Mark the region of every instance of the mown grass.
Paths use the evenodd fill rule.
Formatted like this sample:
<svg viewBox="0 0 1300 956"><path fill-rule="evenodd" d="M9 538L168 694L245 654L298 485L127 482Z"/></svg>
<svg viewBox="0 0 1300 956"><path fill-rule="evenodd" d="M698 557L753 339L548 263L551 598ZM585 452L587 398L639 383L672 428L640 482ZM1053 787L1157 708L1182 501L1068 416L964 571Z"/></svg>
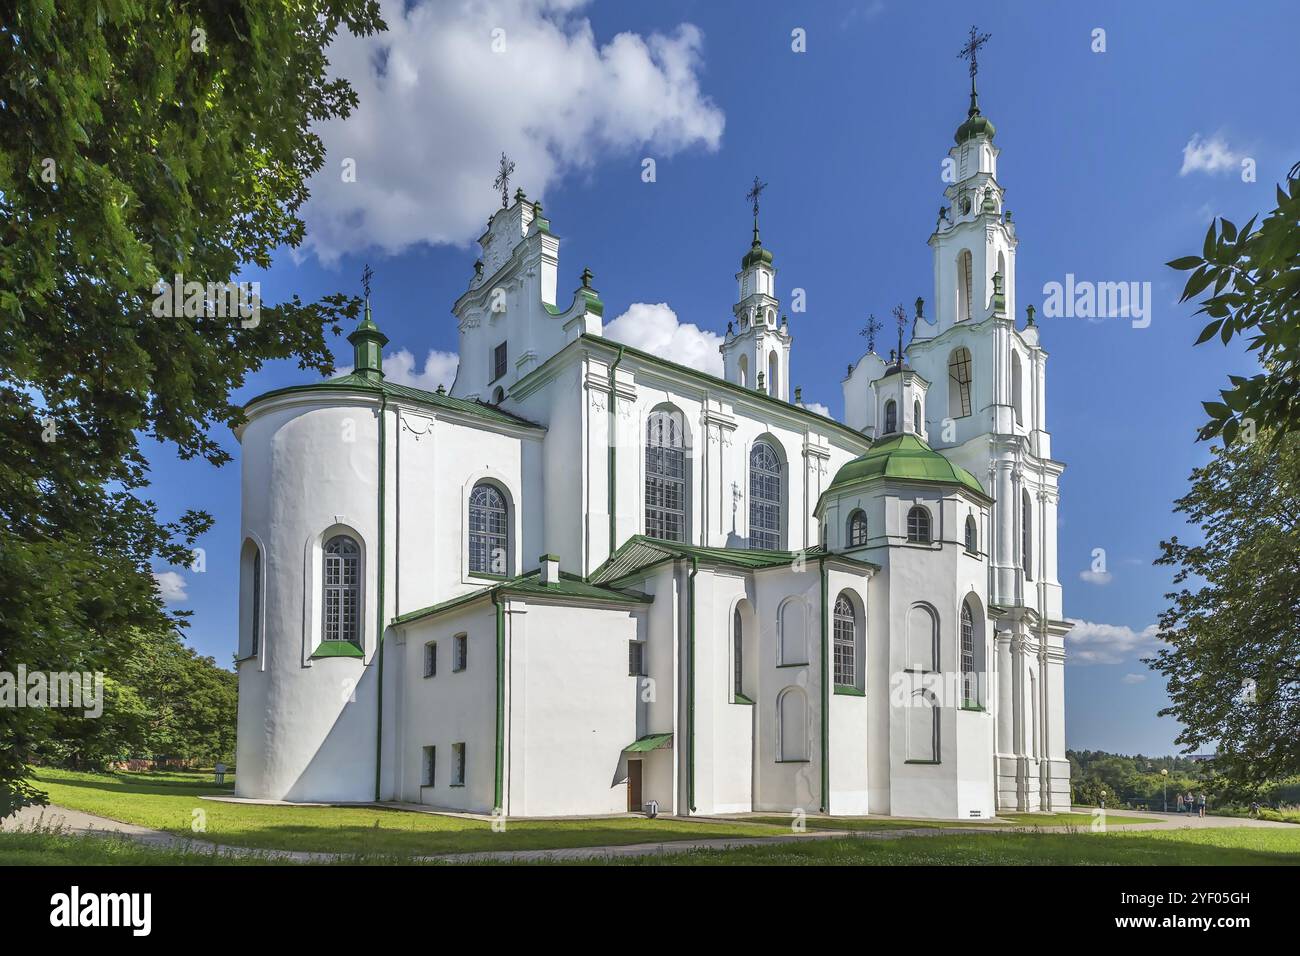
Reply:
<svg viewBox="0 0 1300 956"><path fill-rule="evenodd" d="M171 772L156 774L126 773L94 774L39 767L35 777L53 804L182 836L233 846L373 855L414 855L627 844L665 841L773 835L772 827L740 821L693 821L635 818L590 818L556 821L509 821L500 833L488 822L441 815L361 807L296 807L224 803L200 799L202 795L228 794L230 786L218 788L209 776Z"/></svg>
<svg viewBox="0 0 1300 956"><path fill-rule="evenodd" d="M976 829L1012 825L1030 828L1068 826L1089 828L1093 819L1089 813L1047 813L1000 814L997 819L983 820L957 820L913 819L890 817L841 817L807 816L802 819L808 830L837 830L860 831L874 830L964 828ZM792 829L795 819L789 816L765 816L746 819L752 822L760 822ZM1153 822L1149 819L1108 814L1105 823L1110 826Z"/></svg>

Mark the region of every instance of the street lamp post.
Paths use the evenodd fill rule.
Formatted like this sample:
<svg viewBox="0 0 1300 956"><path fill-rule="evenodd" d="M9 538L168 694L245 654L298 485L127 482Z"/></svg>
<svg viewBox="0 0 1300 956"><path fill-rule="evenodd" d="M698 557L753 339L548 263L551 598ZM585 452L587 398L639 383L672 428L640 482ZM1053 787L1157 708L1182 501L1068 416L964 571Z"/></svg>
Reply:
<svg viewBox="0 0 1300 956"><path fill-rule="evenodd" d="M1167 794L1167 786L1168 768L1161 768L1162 782L1162 801L1164 809L1164 812L1168 813Z"/></svg>

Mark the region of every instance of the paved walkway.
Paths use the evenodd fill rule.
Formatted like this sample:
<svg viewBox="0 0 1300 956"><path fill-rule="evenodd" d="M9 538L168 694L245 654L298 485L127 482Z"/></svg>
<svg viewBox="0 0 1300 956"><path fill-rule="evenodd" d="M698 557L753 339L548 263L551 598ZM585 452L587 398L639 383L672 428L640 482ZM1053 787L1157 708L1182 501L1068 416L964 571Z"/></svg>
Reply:
<svg viewBox="0 0 1300 956"><path fill-rule="evenodd" d="M740 837L684 840L634 844L527 850L510 850L415 856L417 862L476 863L550 862L592 860L680 853L692 850L717 850L815 840L843 838L891 840L917 836L928 837L1012 832L1032 828L1023 824L995 825L902 827L885 829L849 830L810 830L797 834L773 824L771 837ZM351 854L259 849L221 845L197 838L192 839L75 810L52 805L44 807L27 807L2 822L4 831L48 827L83 836L114 836L153 846L238 857L302 863L347 862ZM1282 828L1296 825L1248 818L1183 815L1120 810L1114 815L1143 818L1143 823L1113 825L1114 830L1137 831L1211 827ZM734 822L746 820L748 815L730 815L723 817L693 817L688 819ZM1065 832L1081 828L1077 826L1041 826L1041 832Z"/></svg>

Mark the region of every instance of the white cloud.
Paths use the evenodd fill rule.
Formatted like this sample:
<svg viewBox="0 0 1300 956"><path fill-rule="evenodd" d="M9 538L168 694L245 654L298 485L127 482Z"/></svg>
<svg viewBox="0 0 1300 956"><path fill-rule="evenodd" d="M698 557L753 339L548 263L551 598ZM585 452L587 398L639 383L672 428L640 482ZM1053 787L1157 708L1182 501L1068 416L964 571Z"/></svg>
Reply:
<svg viewBox="0 0 1300 956"><path fill-rule="evenodd" d="M628 175L640 175L642 154L661 159L691 146L719 147L725 115L699 87L704 35L686 22L667 34L621 32L600 45L588 20L578 12L589 0L429 0L415 5L387 0L380 5L390 30L364 39L342 34L329 51L333 72L350 80L361 102L350 118L319 124L327 150L325 165L313 179L304 215L309 227L305 245L328 263L344 252L372 245L393 254L415 243L462 243L478 237L497 202L490 187L502 150L517 163L512 181L536 199L567 173L588 168L613 155L632 160ZM342 162L355 161L355 182L343 182Z"/></svg>
<svg viewBox="0 0 1300 956"><path fill-rule="evenodd" d="M1098 571L1089 569L1080 572L1079 578L1087 583L1102 586L1108 584L1113 580L1113 576L1107 571Z"/></svg>
<svg viewBox="0 0 1300 956"><path fill-rule="evenodd" d="M431 349L426 356L422 371L416 369L414 355L407 349L403 348L383 359L385 380L434 392L440 384L449 390L455 378L459 359L455 353Z"/></svg>
<svg viewBox="0 0 1300 956"><path fill-rule="evenodd" d="M1179 175L1184 176L1194 172L1201 172L1213 174L1238 169L1243 158L1242 154L1234 152L1219 133L1205 140L1198 133L1193 135L1183 149L1183 160Z"/></svg>
<svg viewBox="0 0 1300 956"><path fill-rule="evenodd" d="M1130 685L1141 683L1146 681L1148 675L1141 673L1126 673L1121 679L1122 683Z"/></svg>
<svg viewBox="0 0 1300 956"><path fill-rule="evenodd" d="M1113 625L1072 619L1073 627L1066 635L1067 658L1070 664L1117 664L1129 659L1133 659L1152 650L1158 640L1158 627L1153 624L1137 632L1125 625Z"/></svg>
<svg viewBox="0 0 1300 956"><path fill-rule="evenodd" d="M153 573L156 588L161 598L165 604L174 604L188 601L187 586L187 581L180 572L170 570L166 571Z"/></svg>
<svg viewBox="0 0 1300 956"><path fill-rule="evenodd" d="M720 377L723 373L723 363L719 349L723 340L718 334L700 329L696 325L680 323L675 312L666 304L632 303L625 312L604 326L604 336L649 352L665 359Z"/></svg>
<svg viewBox="0 0 1300 956"><path fill-rule="evenodd" d="M832 417L829 409L825 404L814 402L805 402L804 407L811 411L829 418Z"/></svg>

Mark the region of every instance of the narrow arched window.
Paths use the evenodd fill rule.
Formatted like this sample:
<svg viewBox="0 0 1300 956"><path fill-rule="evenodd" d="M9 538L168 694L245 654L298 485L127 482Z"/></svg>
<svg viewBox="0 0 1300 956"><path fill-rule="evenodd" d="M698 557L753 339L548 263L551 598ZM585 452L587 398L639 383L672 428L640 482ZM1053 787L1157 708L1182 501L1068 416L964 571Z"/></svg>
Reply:
<svg viewBox="0 0 1300 956"><path fill-rule="evenodd" d="M734 664L733 679L734 696L743 696L743 636L742 615L738 606L734 612L733 625Z"/></svg>
<svg viewBox="0 0 1300 956"><path fill-rule="evenodd" d="M922 431L923 424L922 417L921 405L919 401L914 401L914 407L913 430L918 436Z"/></svg>
<svg viewBox="0 0 1300 956"><path fill-rule="evenodd" d="M973 617L969 604L963 603L960 622L961 634L961 667L963 694L963 706L975 706L978 702L975 684L974 635Z"/></svg>
<svg viewBox="0 0 1300 956"><path fill-rule="evenodd" d="M974 554L978 553L977 530L975 521L973 516L968 516L965 523L965 549L970 553Z"/></svg>
<svg viewBox="0 0 1300 956"><path fill-rule="evenodd" d="M686 541L687 461L684 447L684 429L680 412L668 409L652 411L647 421L645 485L645 532L648 536L682 542Z"/></svg>
<svg viewBox="0 0 1300 956"><path fill-rule="evenodd" d="M780 397L780 393L778 385L778 381L779 359L776 351L772 351L769 356L767 382L768 394L773 397Z"/></svg>
<svg viewBox="0 0 1300 956"><path fill-rule="evenodd" d="M1032 514L1030 497L1028 491L1022 491L1022 565L1026 579L1032 579Z"/></svg>
<svg viewBox="0 0 1300 956"><path fill-rule="evenodd" d="M487 482L481 482L475 485L471 493L469 507L469 570L476 573L493 574L507 574L509 567L509 535L508 510L505 495L497 486Z"/></svg>
<svg viewBox="0 0 1300 956"><path fill-rule="evenodd" d="M1019 354L1012 352L1011 374L1012 402L1016 425L1023 425L1022 404L1022 373L1021 362Z"/></svg>
<svg viewBox="0 0 1300 956"><path fill-rule="evenodd" d="M885 409L885 422L884 429L882 434L889 434L897 431L897 406L894 400L891 399L886 402Z"/></svg>
<svg viewBox="0 0 1300 956"><path fill-rule="evenodd" d="M796 687L788 687L780 693L777 699L777 728L779 761L788 762L803 762L808 760L809 753L807 704L803 691Z"/></svg>
<svg viewBox="0 0 1300 956"><path fill-rule="evenodd" d="M957 321L970 320L972 313L973 260L970 250L963 250L957 260L958 278Z"/></svg>
<svg viewBox="0 0 1300 956"><path fill-rule="evenodd" d="M255 546L252 561L251 604L251 619L250 624L251 646L250 655L255 656L259 654L262 635L262 560L261 549Z"/></svg>
<svg viewBox="0 0 1300 956"><path fill-rule="evenodd" d="M856 686L857 677L856 664L856 636L857 632L855 608L850 598L842 592L835 602L833 614L833 662L834 684L842 686Z"/></svg>
<svg viewBox="0 0 1300 956"><path fill-rule="evenodd" d="M782 487L781 460L770 443L761 440L754 443L750 451L749 512L749 548L759 550L778 550L781 543L782 502Z"/></svg>
<svg viewBox="0 0 1300 956"><path fill-rule="evenodd" d="M949 375L949 416L953 418L965 417L971 414L971 353L966 347L959 347L950 354L948 365Z"/></svg>
<svg viewBox="0 0 1300 956"><path fill-rule="evenodd" d="M918 543L931 543L931 528L930 515L927 509L918 505L909 510L907 518L907 538L909 542Z"/></svg>
<svg viewBox="0 0 1300 956"><path fill-rule="evenodd" d="M354 539L344 534L331 538L326 544L324 550L323 603L323 640L348 642L361 646L360 617L360 547Z"/></svg>
<svg viewBox="0 0 1300 956"><path fill-rule="evenodd" d="M738 370L738 384L742 387L748 387L749 370L748 367L748 360L746 356L741 355L738 360L737 366ZM742 326L744 324L742 319Z"/></svg>
<svg viewBox="0 0 1300 956"><path fill-rule="evenodd" d="M859 547L866 545L868 537L867 519L864 510L856 509L851 514L848 523L848 548Z"/></svg>

